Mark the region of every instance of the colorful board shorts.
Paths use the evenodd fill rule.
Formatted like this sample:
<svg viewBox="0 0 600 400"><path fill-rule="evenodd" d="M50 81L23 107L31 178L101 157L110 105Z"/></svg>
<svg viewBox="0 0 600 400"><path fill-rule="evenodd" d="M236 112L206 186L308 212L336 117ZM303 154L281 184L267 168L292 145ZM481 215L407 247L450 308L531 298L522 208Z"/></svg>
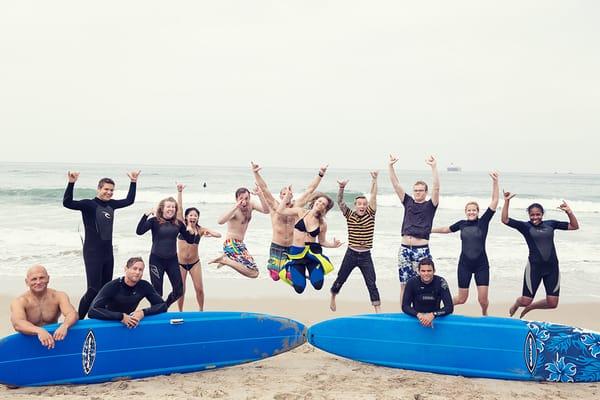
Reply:
<svg viewBox="0 0 600 400"><path fill-rule="evenodd" d="M223 245L223 249L224 253L228 258L241 264L248 268L253 270L258 271L258 268L253 258L249 253L247 249L245 244L241 241L236 239L227 239Z"/></svg>
<svg viewBox="0 0 600 400"><path fill-rule="evenodd" d="M412 277L417 276L417 266L419 261L425 258L431 258L430 250L428 245L412 246L401 245L398 254L398 269L400 282L404 284Z"/></svg>
<svg viewBox="0 0 600 400"><path fill-rule="evenodd" d="M267 268L271 278L275 281L277 281L280 279L279 274L288 260L289 247L279 245L275 243L271 243L270 252L270 256L268 261Z"/></svg>

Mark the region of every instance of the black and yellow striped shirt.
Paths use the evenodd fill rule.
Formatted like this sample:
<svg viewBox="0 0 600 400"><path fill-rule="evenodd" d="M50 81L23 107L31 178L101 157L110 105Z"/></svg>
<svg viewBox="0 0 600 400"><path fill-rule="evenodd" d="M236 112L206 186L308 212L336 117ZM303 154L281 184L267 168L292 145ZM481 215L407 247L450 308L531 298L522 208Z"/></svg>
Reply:
<svg viewBox="0 0 600 400"><path fill-rule="evenodd" d="M375 223L375 215L376 211L369 205L364 215L360 216L355 212L346 207L343 211L343 214L347 221L348 231L348 241L349 247L360 248L372 248Z"/></svg>

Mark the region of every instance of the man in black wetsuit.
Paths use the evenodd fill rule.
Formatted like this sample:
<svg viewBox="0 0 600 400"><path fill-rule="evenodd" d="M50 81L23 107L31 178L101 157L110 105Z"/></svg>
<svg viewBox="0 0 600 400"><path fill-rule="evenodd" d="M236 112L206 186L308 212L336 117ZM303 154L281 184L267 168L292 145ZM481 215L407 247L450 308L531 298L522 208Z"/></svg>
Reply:
<svg viewBox="0 0 600 400"><path fill-rule="evenodd" d="M427 258L421 260L418 265L418 271L419 275L411 278L407 282L402 300L402 309L404 313L417 317L422 325L426 327L431 327L434 318L447 315L453 313L453 304L451 295L446 280L440 276L434 275L435 271L435 267L432 260ZM444 303L444 307L440 308L442 302Z"/></svg>
<svg viewBox="0 0 600 400"><path fill-rule="evenodd" d="M168 307L150 283L142 279L144 268L144 263L141 257L133 257L128 260L125 267L125 275L108 283L103 287L95 298L89 311L89 318L120 321L129 328L133 328L137 326L142 319L146 316L158 314L167 311ZM139 303L144 298L148 299L151 306L142 310L136 310Z"/></svg>
<svg viewBox="0 0 600 400"><path fill-rule="evenodd" d="M131 181L126 199L116 200L112 199L115 183L111 178L104 178L99 181L97 189L97 196L93 199L73 200L74 185L79 176L78 172L68 171L68 183L63 200L64 207L81 211L85 230L85 239L83 245L83 254L86 272L87 284L87 291L80 300L78 313L80 319L85 318L91 303L103 285L110 281L113 277L114 263L112 241L114 214L115 209L126 207L134 203L136 191L136 184L140 171L133 171L127 174Z"/></svg>

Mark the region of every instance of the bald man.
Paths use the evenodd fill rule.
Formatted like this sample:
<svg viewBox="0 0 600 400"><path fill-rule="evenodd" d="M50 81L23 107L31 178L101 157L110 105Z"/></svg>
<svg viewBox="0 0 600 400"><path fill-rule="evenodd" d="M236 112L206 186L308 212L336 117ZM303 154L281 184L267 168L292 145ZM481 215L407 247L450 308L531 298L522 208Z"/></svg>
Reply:
<svg viewBox="0 0 600 400"><path fill-rule="evenodd" d="M49 276L46 269L41 265L34 265L28 269L25 282L30 289L11 302L11 323L16 331L28 335L37 335L41 344L49 349L55 348L55 341L62 340L67 336L67 330L79 320L78 315L66 293L48 288ZM56 323L61 315L65 317L63 323L51 334L42 326Z"/></svg>

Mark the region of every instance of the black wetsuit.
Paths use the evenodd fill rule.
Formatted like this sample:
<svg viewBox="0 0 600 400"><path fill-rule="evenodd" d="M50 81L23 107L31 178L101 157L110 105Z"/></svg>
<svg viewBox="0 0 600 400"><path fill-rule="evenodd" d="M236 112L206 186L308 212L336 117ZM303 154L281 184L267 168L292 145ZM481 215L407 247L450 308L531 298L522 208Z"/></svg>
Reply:
<svg viewBox="0 0 600 400"><path fill-rule="evenodd" d="M474 273L477 286L489 286L489 263L485 247L486 239L490 221L496 211L488 208L481 217L475 220L462 220L455 223L449 227L451 232L461 231L461 237L462 247L457 270L459 288L468 289L472 276Z"/></svg>
<svg viewBox="0 0 600 400"><path fill-rule="evenodd" d="M522 295L526 297L533 298L542 280L543 280L546 294L552 296L559 296L560 288L560 281L559 264L553 239L554 237L554 230L568 230L569 223L554 220L542 221L539 225L535 225L528 221L520 221L509 218L507 225L519 231L524 237L529 248L528 263L525 270Z"/></svg>
<svg viewBox="0 0 600 400"><path fill-rule="evenodd" d="M145 316L149 316L167 311L168 307L164 301L149 282L141 280L133 286L126 285L123 277L111 281L104 286L95 298L89 311L89 318L108 320L116 320L121 321L124 313L129 314L135 311L141 300L145 298L150 302L151 306L142 310Z"/></svg>
<svg viewBox="0 0 600 400"><path fill-rule="evenodd" d="M411 278L407 281L402 300L402 311L408 315L417 316L418 313L428 313L432 312L436 316L444 316L453 313L453 304L451 295L446 280L440 276L434 275L432 281L427 284L423 283L419 276ZM444 308L440 307L441 302L444 302Z"/></svg>
<svg viewBox="0 0 600 400"><path fill-rule="evenodd" d="M179 233L189 244L193 244L198 236L187 232L185 224L181 223L176 224L167 221L161 224L156 217L150 219L144 214L140 220L136 232L139 236L150 230L152 231L152 247L149 260L151 281L158 294L162 296L163 290L163 281L165 271L172 285L172 291L165 301L169 306L183 295L183 284L179 267L176 242Z"/></svg>
<svg viewBox="0 0 600 400"><path fill-rule="evenodd" d="M87 290L81 299L79 305L79 318L84 319L94 298L102 287L113 278L114 260L113 256L112 237L115 209L126 207L134 203L136 191L136 183L131 181L126 199L104 201L97 198L91 199L73 200L74 183L69 183L64 194L63 203L64 207L75 210L81 210L85 232L85 239L83 245L83 255L85 266L87 282Z"/></svg>

